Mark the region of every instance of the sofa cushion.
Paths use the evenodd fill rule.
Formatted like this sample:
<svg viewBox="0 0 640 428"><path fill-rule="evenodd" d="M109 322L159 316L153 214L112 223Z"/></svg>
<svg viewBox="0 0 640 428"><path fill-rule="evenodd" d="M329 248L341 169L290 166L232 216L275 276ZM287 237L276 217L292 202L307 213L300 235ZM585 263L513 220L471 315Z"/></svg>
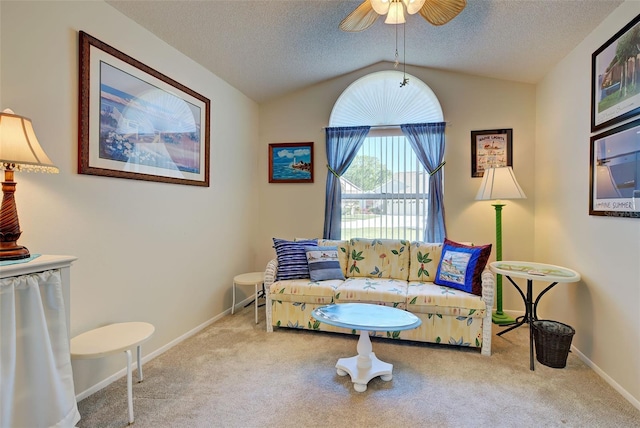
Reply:
<svg viewBox="0 0 640 428"><path fill-rule="evenodd" d="M295 242L277 238L273 238L274 246L277 256L278 268L276 276L276 280L298 279L303 278L310 278L309 270L306 257L305 246L317 246L317 240L295 241Z"/></svg>
<svg viewBox="0 0 640 428"><path fill-rule="evenodd" d="M407 281L395 279L383 278L358 277L356 278L348 278L336 288L335 299L336 303L354 302L381 303L387 303L392 306L402 309L406 309Z"/></svg>
<svg viewBox="0 0 640 428"><path fill-rule="evenodd" d="M386 239L375 239L351 238L349 246L349 265L347 277L364 277L387 278L401 279L407 281L409 272L409 241L404 240Z"/></svg>
<svg viewBox="0 0 640 428"><path fill-rule="evenodd" d="M484 269L489 258L491 250L491 244L480 246L474 246L466 245L445 239L443 245L441 258L438 267L434 283L465 291L477 295L482 295L482 281L481 276Z"/></svg>
<svg viewBox="0 0 640 428"><path fill-rule="evenodd" d="M318 281L336 279L340 279L344 280L345 278L340 265L338 257L338 251L336 246L305 246L306 255L307 259L310 276L311 281Z"/></svg>
<svg viewBox="0 0 640 428"><path fill-rule="evenodd" d="M318 239L318 246L333 246L337 247L338 253L338 257L340 265L345 276L347 275L348 262L349 254L349 240L336 240Z"/></svg>
<svg viewBox="0 0 640 428"><path fill-rule="evenodd" d="M409 281L417 281L432 282L435 278L439 262L441 257L442 245L441 243L412 242L410 246L410 266Z"/></svg>
<svg viewBox="0 0 640 428"><path fill-rule="evenodd" d="M278 302L295 302L306 303L329 304L334 302L334 295L338 287L344 281L340 280L312 281L308 279L294 279L292 280L283 280L274 282L267 291L271 296L272 300Z"/></svg>
<svg viewBox="0 0 640 428"><path fill-rule="evenodd" d="M475 317L484 317L486 310L486 305L480 296L463 291L444 286L437 285L432 282L414 282L412 281L408 283L407 299L407 310L414 313L425 313L454 316Z"/></svg>
<svg viewBox="0 0 640 428"><path fill-rule="evenodd" d="M429 342L439 344L446 344L458 346L483 347L483 319L478 317L452 316L442 316L431 313L422 313L412 312L422 321L422 325L416 329L401 331L399 338L405 340L413 340L423 342Z"/></svg>

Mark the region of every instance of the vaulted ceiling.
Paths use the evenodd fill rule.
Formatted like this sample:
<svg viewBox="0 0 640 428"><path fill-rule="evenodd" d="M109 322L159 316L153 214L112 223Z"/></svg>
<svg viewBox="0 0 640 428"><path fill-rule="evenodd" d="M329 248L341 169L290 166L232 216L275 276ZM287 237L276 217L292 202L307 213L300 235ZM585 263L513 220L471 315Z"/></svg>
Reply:
<svg viewBox="0 0 640 428"><path fill-rule="evenodd" d="M384 61L395 62L397 30L399 58L408 64L521 82L536 83L620 4L623 0L467 0L467 6L456 18L442 26L433 26L417 14L408 16L405 27L406 41L402 38L403 26L384 24L382 17L370 29L357 33L347 33L339 30L338 25L362 1L302 0L208 0L204 1L136 0L107 0L109 4L230 84L255 101L261 103L298 89Z"/></svg>

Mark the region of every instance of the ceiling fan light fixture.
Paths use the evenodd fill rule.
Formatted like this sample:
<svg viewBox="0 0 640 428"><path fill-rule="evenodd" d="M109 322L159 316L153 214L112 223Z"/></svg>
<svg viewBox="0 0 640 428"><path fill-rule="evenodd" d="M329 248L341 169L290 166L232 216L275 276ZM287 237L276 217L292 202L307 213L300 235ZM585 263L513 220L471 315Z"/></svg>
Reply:
<svg viewBox="0 0 640 428"><path fill-rule="evenodd" d="M384 15L389 11L389 7L391 2L390 0L370 0L371 5L375 12L379 14L380 15Z"/></svg>
<svg viewBox="0 0 640 428"><path fill-rule="evenodd" d="M443 25L449 22L459 14L466 6L466 0L449 0L445 1L437 0L425 0L424 4L420 11L420 15L426 20L432 24L438 26Z"/></svg>
<svg viewBox="0 0 640 428"><path fill-rule="evenodd" d="M402 0L406 6L407 12L408 13L412 15L416 13L421 9L425 2L425 0Z"/></svg>
<svg viewBox="0 0 640 428"><path fill-rule="evenodd" d="M386 15L385 24L405 24L404 8L410 14L414 14L418 13L426 20L432 24L438 26L446 24L458 15L466 6L467 0L362 0L359 6L354 10L344 19L339 24L340 29L347 32L358 32L363 31L371 27L381 15Z"/></svg>
<svg viewBox="0 0 640 428"><path fill-rule="evenodd" d="M393 0L390 5L386 20L385 21L386 24L401 24L405 23L404 10L403 3L399 0Z"/></svg>

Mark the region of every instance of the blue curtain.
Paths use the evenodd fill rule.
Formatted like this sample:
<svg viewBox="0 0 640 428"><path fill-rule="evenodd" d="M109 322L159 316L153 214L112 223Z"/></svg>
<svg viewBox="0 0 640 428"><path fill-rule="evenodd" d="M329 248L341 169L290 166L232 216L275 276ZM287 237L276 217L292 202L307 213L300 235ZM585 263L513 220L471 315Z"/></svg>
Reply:
<svg viewBox="0 0 640 428"><path fill-rule="evenodd" d="M445 215L443 195L443 175L442 168L444 161L445 139L444 137L446 122L414 124L401 125L401 130L410 143L419 160L430 176L429 185L427 213L423 241L432 243L443 242L446 236Z"/></svg>
<svg viewBox="0 0 640 428"><path fill-rule="evenodd" d="M341 235L341 191L340 176L347 170L365 139L370 129L370 126L362 126L358 127L340 127L326 128L326 149L329 172L327 176L326 190L325 219L323 237L326 239L340 239Z"/></svg>

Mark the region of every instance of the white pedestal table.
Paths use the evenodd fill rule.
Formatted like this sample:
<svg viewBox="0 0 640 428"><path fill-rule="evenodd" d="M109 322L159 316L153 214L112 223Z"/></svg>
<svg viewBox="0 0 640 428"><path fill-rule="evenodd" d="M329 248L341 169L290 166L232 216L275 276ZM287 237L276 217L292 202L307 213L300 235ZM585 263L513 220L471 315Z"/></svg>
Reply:
<svg viewBox="0 0 640 428"><path fill-rule="evenodd" d="M312 312L312 316L318 321L335 326L359 330L359 338L357 346L358 355L353 357L339 359L336 365L337 374L341 376L350 375L356 392L366 392L368 382L375 377L380 376L383 381L391 381L393 365L378 359L372 349L369 331L397 331L413 329L421 325L421 320L412 313L395 308L380 305L361 303L343 303L318 307Z"/></svg>

